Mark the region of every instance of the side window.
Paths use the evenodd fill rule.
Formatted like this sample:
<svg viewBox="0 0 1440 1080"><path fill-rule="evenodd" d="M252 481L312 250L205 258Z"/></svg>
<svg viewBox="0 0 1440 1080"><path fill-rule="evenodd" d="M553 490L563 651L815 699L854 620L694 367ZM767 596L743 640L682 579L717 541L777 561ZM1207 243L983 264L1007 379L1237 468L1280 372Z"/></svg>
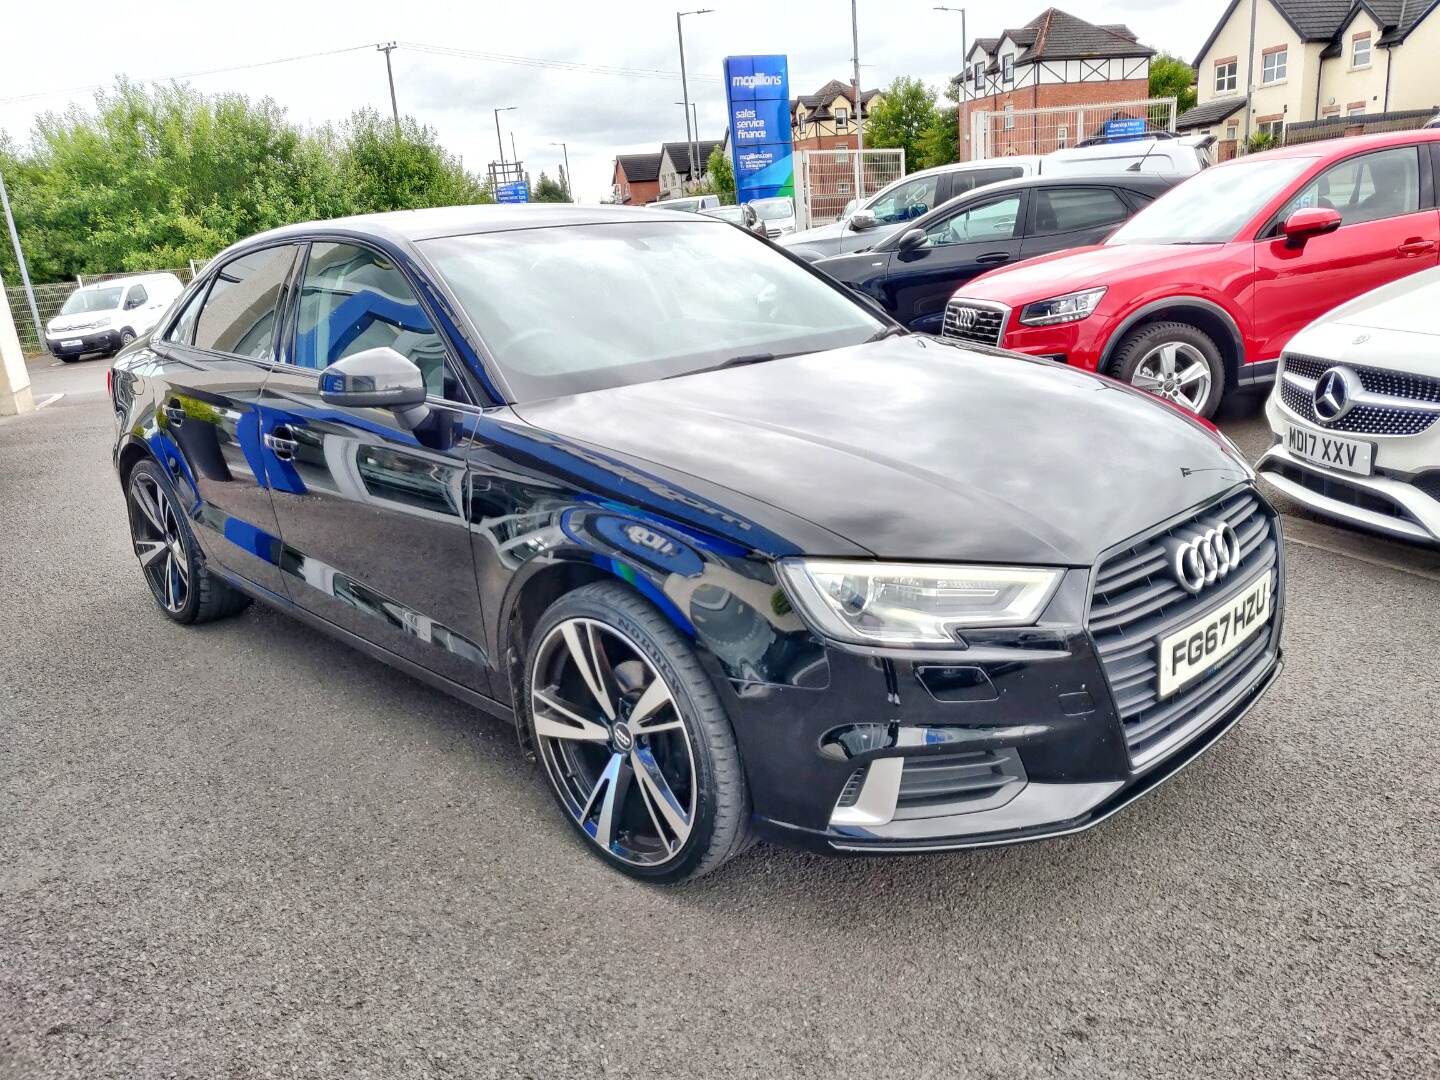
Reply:
<svg viewBox="0 0 1440 1080"><path fill-rule="evenodd" d="M975 242L1005 240L1014 237L1021 196L1017 194L966 209L943 221L932 224L926 233L926 246L937 247Z"/></svg>
<svg viewBox="0 0 1440 1080"><path fill-rule="evenodd" d="M936 205L937 189L940 177L937 173L903 184L877 201L871 209L879 224L894 224L912 220L925 214Z"/></svg>
<svg viewBox="0 0 1440 1080"><path fill-rule="evenodd" d="M421 369L430 395L454 397L445 393L445 352L442 342L401 271L388 260L366 249L346 244L315 242L312 247L302 287L293 362L302 367L321 369L344 357L371 348L389 346L408 358Z"/></svg>
<svg viewBox="0 0 1440 1080"><path fill-rule="evenodd" d="M1350 225L1413 213L1419 209L1419 148L1411 146L1396 148L1359 156L1339 163L1322 173L1291 200L1281 214L1282 219L1298 209L1313 207L1329 208L1340 212L1343 225Z"/></svg>
<svg viewBox="0 0 1440 1080"><path fill-rule="evenodd" d="M1020 167L1011 166L1007 167L968 170L952 173L950 199L966 193L978 187L1021 176L1023 171Z"/></svg>
<svg viewBox="0 0 1440 1080"><path fill-rule="evenodd" d="M189 299L180 315L165 336L165 340L174 343L188 345L192 344L197 317L209 286L201 285Z"/></svg>
<svg viewBox="0 0 1440 1080"><path fill-rule="evenodd" d="M1111 188L1044 188L1033 191L1030 235L1057 234L1096 228L1124 221L1130 213L1123 201Z"/></svg>
<svg viewBox="0 0 1440 1080"><path fill-rule="evenodd" d="M130 288L124 306L124 310L133 310L140 307L148 301L148 295L143 285L137 284Z"/></svg>
<svg viewBox="0 0 1440 1080"><path fill-rule="evenodd" d="M261 360L272 360L277 307L284 282L291 268L296 250L295 245L284 245L247 254L229 262L218 271L196 324L194 344L198 347Z"/></svg>

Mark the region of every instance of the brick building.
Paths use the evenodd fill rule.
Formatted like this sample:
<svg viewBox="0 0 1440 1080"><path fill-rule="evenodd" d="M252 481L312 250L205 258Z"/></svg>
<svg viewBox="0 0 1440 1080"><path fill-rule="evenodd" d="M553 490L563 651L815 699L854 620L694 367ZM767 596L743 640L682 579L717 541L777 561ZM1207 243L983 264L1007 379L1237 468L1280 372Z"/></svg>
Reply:
<svg viewBox="0 0 1440 1080"><path fill-rule="evenodd" d="M982 112L998 114L989 126L990 155L1048 153L1099 133L1088 129L1097 123L1094 109L1081 116L1079 107L1144 100L1149 97L1149 64L1156 51L1142 44L1128 28L1119 24L1094 24L1051 7L1022 27L1004 30L998 37L981 37L974 41L959 79L967 91L960 110L962 160L977 152L967 139L966 116ZM1022 114L1026 110L1076 105L1075 119L1057 114L1040 123Z"/></svg>
<svg viewBox="0 0 1440 1080"><path fill-rule="evenodd" d="M855 149L857 126L883 98L879 90L872 89L861 92L860 110L856 110L853 84L832 79L813 94L796 97L790 104L793 142L796 149Z"/></svg>
<svg viewBox="0 0 1440 1080"><path fill-rule="evenodd" d="M615 160L612 184L612 199L616 204L641 206L654 201L659 197L660 189L659 175L662 154L643 154L618 155Z"/></svg>

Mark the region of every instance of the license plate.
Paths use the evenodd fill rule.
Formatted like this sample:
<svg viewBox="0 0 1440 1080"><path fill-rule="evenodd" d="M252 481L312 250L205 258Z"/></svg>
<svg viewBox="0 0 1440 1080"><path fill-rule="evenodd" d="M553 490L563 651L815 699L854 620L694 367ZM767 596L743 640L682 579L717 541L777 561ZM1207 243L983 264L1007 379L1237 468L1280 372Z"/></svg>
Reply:
<svg viewBox="0 0 1440 1080"><path fill-rule="evenodd" d="M67 340L61 340L59 344L63 348L79 348L83 346L83 339L69 339Z"/></svg>
<svg viewBox="0 0 1440 1080"><path fill-rule="evenodd" d="M1312 431L1292 425L1288 427L1287 446L1291 453L1301 458L1333 469L1361 475L1371 475L1373 447L1370 443Z"/></svg>
<svg viewBox="0 0 1440 1080"><path fill-rule="evenodd" d="M1162 699L1171 695L1225 659L1258 633L1267 623L1272 608L1274 574L1267 574L1240 594L1159 641L1159 694Z"/></svg>

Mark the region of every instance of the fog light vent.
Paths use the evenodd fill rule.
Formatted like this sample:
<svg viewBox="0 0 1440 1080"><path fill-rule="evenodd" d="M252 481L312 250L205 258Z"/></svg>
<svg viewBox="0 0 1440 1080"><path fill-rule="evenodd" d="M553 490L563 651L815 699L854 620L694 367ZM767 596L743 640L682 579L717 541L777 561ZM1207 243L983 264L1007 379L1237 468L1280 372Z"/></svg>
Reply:
<svg viewBox="0 0 1440 1080"><path fill-rule="evenodd" d="M851 774L847 781L837 802L837 807L853 807L857 802L861 793L867 768L862 766Z"/></svg>

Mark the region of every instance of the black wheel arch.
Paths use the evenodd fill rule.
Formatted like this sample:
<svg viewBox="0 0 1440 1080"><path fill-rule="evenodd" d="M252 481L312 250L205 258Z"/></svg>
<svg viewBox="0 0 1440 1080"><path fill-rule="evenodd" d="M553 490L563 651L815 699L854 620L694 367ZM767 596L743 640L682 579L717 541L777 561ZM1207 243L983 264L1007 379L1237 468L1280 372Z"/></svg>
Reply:
<svg viewBox="0 0 1440 1080"><path fill-rule="evenodd" d="M1098 369L1102 373L1109 373L1119 347L1131 332L1148 324L1162 321L1186 323L1210 336L1220 351L1225 366L1226 386L1232 388L1239 385L1244 356L1243 337L1237 324L1229 312L1213 301L1193 296L1175 296L1150 302L1128 315L1108 339Z"/></svg>

